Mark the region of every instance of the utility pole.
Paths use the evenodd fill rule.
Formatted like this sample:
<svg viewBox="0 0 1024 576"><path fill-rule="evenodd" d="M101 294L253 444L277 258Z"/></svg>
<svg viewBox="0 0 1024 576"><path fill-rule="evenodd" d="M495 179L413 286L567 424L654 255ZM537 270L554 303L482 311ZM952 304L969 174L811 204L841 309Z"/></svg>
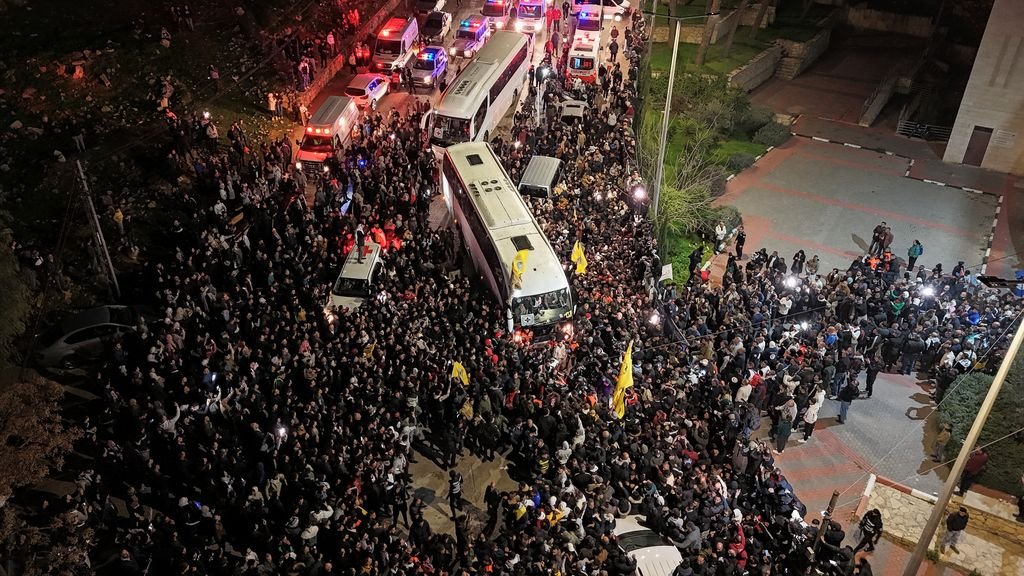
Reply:
<svg viewBox="0 0 1024 576"><path fill-rule="evenodd" d="M838 490L834 490L827 507L819 524L811 550L812 554L812 558L816 559L820 545L824 538L824 534L827 529L830 522L839 498L840 494Z"/></svg>
<svg viewBox="0 0 1024 576"><path fill-rule="evenodd" d="M100 271L106 275L111 289L115 298L120 298L120 290L116 274L105 240L88 186L88 182L81 161L76 161L77 171L81 187L81 194L93 232L93 240L95 244L95 249L103 261Z"/></svg>
<svg viewBox="0 0 1024 576"><path fill-rule="evenodd" d="M653 197L653 215L656 228L658 227L658 218L660 206L660 195L662 187L663 170L670 117L673 87L676 71L678 51L681 29L681 20L677 19L675 23L675 28L673 40L673 47L668 86L660 136Z"/></svg>
<svg viewBox="0 0 1024 576"><path fill-rule="evenodd" d="M940 493L911 557L904 570L903 576L916 576L938 527L945 514L948 503L961 476L969 456L977 442L1006 378L1010 368L1024 341L1024 319L1019 319L1020 323L990 388L983 402ZM987 287L1014 287L1018 281L983 277L982 281Z"/></svg>

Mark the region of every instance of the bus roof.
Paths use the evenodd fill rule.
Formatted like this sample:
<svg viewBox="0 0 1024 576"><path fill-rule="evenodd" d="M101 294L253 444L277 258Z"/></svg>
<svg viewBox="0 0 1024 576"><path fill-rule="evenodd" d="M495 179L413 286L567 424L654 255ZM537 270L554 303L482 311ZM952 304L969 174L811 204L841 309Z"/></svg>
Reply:
<svg viewBox="0 0 1024 576"><path fill-rule="evenodd" d="M501 62L509 58L527 42L526 35L511 31L495 31L469 64L445 91L437 108L437 113L444 116L469 119L474 115L486 93L484 86L498 71Z"/></svg>
<svg viewBox="0 0 1024 576"><path fill-rule="evenodd" d="M543 232L489 144L481 142L469 142L449 146L446 151L463 180L473 206L489 230L506 278L511 274L511 264L517 252L522 249L530 250L526 271L523 275L522 294L527 295L541 294L569 286L562 265Z"/></svg>

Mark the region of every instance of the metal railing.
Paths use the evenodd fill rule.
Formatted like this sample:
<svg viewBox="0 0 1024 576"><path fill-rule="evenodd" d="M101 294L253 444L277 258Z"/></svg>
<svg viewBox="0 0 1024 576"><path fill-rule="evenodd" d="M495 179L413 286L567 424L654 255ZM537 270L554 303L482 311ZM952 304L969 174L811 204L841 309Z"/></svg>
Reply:
<svg viewBox="0 0 1024 576"><path fill-rule="evenodd" d="M915 122L907 120L901 120L897 127L897 133L903 136L922 139L927 141L938 142L948 142L951 135L952 127L940 126Z"/></svg>

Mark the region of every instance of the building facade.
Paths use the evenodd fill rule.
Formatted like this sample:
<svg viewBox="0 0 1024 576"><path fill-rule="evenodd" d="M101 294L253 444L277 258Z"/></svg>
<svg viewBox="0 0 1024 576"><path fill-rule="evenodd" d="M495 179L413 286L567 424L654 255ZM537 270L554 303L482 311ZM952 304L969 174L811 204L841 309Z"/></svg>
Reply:
<svg viewBox="0 0 1024 576"><path fill-rule="evenodd" d="M1024 0L995 0L972 70L944 156L944 161L972 165L1007 173L1024 174Z"/></svg>

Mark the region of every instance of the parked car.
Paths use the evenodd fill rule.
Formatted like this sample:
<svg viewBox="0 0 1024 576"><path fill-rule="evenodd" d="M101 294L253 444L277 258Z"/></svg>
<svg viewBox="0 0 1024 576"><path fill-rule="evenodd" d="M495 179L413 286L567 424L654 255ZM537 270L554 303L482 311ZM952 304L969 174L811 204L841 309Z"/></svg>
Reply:
<svg viewBox="0 0 1024 576"><path fill-rule="evenodd" d="M417 15L429 13L435 11L441 11L444 7L446 3L446 0L415 0L415 10Z"/></svg>
<svg viewBox="0 0 1024 576"><path fill-rule="evenodd" d="M390 91L390 82L389 78L381 74L369 73L363 73L355 76L350 82L348 86L345 90L345 95L353 99L357 104L361 108L369 107L370 109L375 110L380 99Z"/></svg>
<svg viewBox="0 0 1024 576"><path fill-rule="evenodd" d="M110 305L84 310L56 324L39 338L40 346L33 355L34 363L41 367L71 367L97 359L103 354L104 350L122 335L137 330L142 318L136 309L126 306Z"/></svg>
<svg viewBox="0 0 1024 576"><path fill-rule="evenodd" d="M428 46L421 50L413 62L411 73L415 84L419 86L424 86L432 89L435 86L439 84L440 78L442 79L447 71L448 59L444 46L432 45L434 46Z"/></svg>
<svg viewBox="0 0 1024 576"><path fill-rule="evenodd" d="M682 556L676 546L652 530L640 524L640 516L627 516L616 520L614 531L620 547L627 554L637 563L637 572L643 576L671 576L682 561Z"/></svg>
<svg viewBox="0 0 1024 576"><path fill-rule="evenodd" d="M426 17L424 24L420 28L421 39L429 43L435 43L440 44L449 33L451 28L452 20L452 14L441 11L435 11L429 13Z"/></svg>

